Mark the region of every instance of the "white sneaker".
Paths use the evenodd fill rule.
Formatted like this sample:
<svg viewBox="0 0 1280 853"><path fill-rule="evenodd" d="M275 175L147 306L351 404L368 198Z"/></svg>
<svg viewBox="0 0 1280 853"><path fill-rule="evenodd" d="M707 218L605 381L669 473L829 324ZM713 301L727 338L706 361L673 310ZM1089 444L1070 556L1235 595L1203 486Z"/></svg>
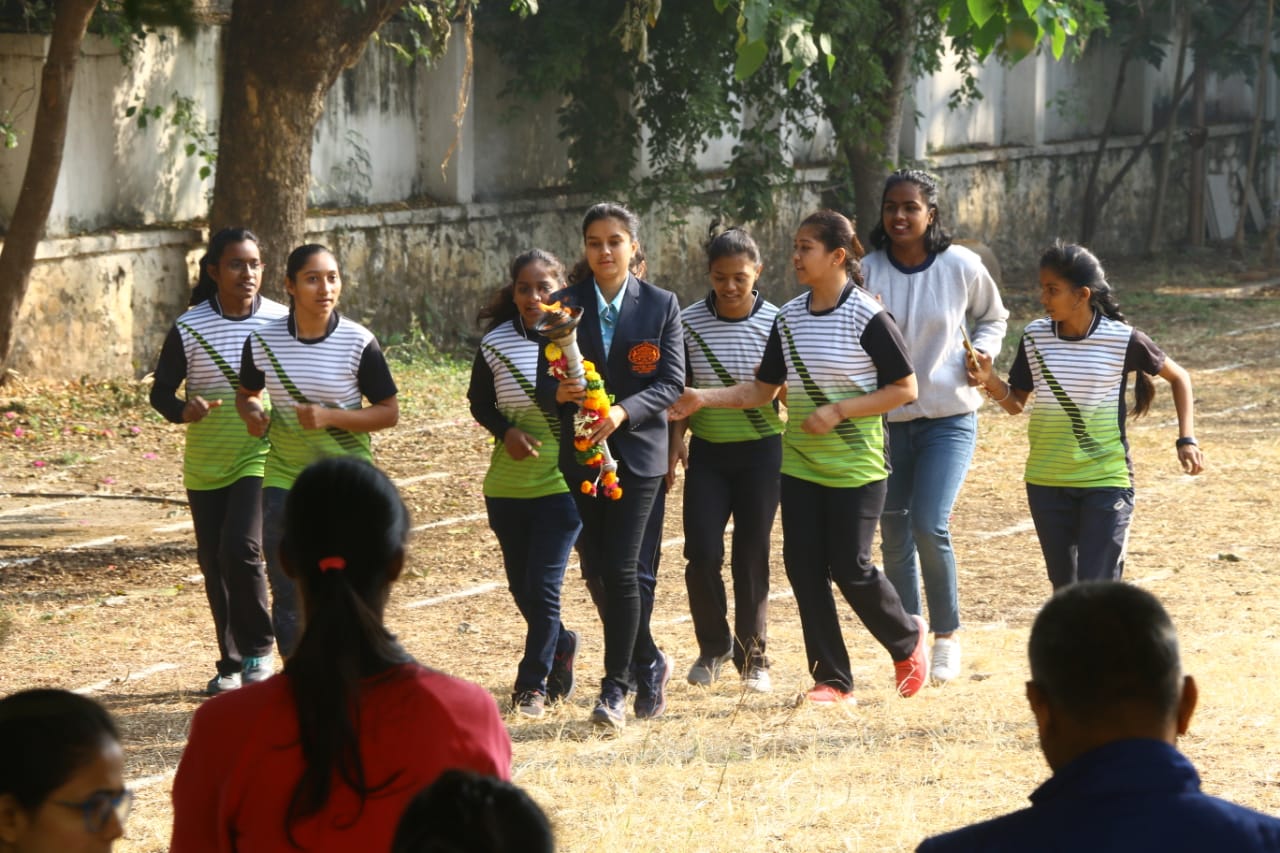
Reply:
<svg viewBox="0 0 1280 853"><path fill-rule="evenodd" d="M931 678L934 682L943 683L953 680L958 676L961 668L961 649L958 641L953 638L936 638L932 650Z"/></svg>
<svg viewBox="0 0 1280 853"><path fill-rule="evenodd" d="M772 691L771 678L768 669L757 666L752 666L744 674L742 678L744 688L748 691L759 693L768 693Z"/></svg>

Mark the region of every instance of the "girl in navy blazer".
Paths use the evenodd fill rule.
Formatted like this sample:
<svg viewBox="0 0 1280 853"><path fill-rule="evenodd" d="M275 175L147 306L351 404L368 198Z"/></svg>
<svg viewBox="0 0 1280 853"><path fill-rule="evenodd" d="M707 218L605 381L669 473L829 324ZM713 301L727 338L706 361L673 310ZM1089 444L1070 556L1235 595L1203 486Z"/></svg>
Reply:
<svg viewBox="0 0 1280 853"><path fill-rule="evenodd" d="M537 391L540 405L561 419L559 465L573 493L584 525L579 542L584 562L598 567L606 594L604 611L605 675L591 721L600 726L618 730L625 724L625 697L634 690L636 717L657 717L665 711L665 687L671 676L672 663L656 648L649 632L649 613L642 611L636 567L645 526L656 503L667 468L668 448L666 410L683 391L685 367L677 297L630 274L629 261L639 248L637 216L620 204L600 203L587 210L583 223L585 254L593 275L550 298L583 309L576 340L584 358L594 363L614 401L592 437L597 441L606 439L618 464L623 496L618 501L583 494L578 486L584 480L594 480L596 471L577 464L573 447L573 418L587 391L582 380L558 381L548 375L545 353L540 354Z"/></svg>

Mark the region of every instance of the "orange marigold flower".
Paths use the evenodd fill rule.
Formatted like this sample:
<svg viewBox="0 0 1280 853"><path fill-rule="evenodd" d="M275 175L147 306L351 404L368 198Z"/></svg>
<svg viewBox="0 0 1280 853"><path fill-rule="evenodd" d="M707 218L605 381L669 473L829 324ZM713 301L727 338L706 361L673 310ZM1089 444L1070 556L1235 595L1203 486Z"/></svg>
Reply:
<svg viewBox="0 0 1280 853"><path fill-rule="evenodd" d="M595 486L591 482L587 481L582 481L580 488L582 493L587 494L593 494L595 491Z"/></svg>

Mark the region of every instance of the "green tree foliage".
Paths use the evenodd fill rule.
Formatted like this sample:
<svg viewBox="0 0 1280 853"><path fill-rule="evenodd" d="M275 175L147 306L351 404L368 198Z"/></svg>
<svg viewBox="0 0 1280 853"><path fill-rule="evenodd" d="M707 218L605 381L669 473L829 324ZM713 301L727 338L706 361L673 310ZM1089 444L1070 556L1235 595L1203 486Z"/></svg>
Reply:
<svg viewBox="0 0 1280 853"><path fill-rule="evenodd" d="M706 0L665 6L647 34L646 55L624 48L641 4L652 10L654 0L561 0L524 22L495 8L483 10L481 36L491 41L515 73L504 93L516 104L553 95L563 99L558 119L569 160L571 185L596 191L629 191L633 200L682 202L704 177L695 168L696 155L712 140L726 136L738 140L720 183L727 214L747 221L770 215L774 190L795 175L784 142L786 132L810 139L819 116L834 128L833 202L870 222L878 205L879 185L896 152L906 88L917 74L940 69L948 39L964 81L954 100L979 97L972 69L990 55L1014 63L1045 44L1060 57L1106 21L1101 0ZM630 179L638 160L643 127L651 176L636 183Z"/></svg>

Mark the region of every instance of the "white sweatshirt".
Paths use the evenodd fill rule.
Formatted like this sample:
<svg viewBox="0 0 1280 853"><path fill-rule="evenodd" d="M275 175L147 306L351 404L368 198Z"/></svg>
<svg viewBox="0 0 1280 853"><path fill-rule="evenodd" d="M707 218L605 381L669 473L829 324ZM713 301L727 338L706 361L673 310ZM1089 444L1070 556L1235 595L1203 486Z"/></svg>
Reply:
<svg viewBox="0 0 1280 853"><path fill-rule="evenodd" d="M908 421L923 417L940 418L976 411L984 402L980 389L968 385L962 331L966 329L974 346L996 358L1002 345L1008 316L995 283L976 253L962 246L954 245L917 267L908 269L898 266L883 249L872 253L861 260L867 289L883 303L903 333L919 386L918 400L889 412L890 422Z"/></svg>

